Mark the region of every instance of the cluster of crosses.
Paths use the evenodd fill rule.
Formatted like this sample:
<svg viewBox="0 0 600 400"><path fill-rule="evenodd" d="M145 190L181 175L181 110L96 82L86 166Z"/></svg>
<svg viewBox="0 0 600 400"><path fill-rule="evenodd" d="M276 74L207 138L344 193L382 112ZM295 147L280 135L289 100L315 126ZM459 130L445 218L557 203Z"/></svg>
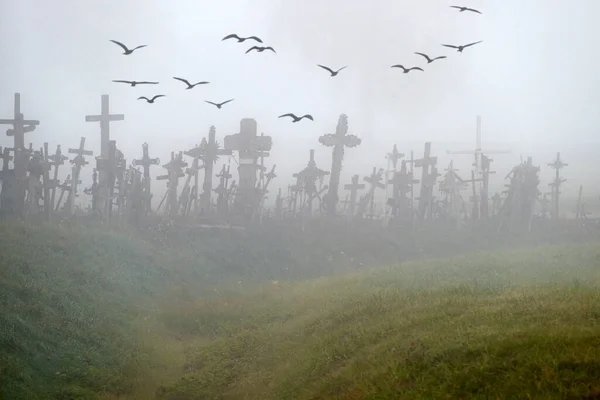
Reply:
<svg viewBox="0 0 600 400"><path fill-rule="evenodd" d="M530 159L514 168L505 178L510 181L505 192L487 199L492 151L481 151L479 129L475 151L455 153L475 155L475 159L469 180L461 178L451 162L444 175L438 172L437 157L431 156L431 143L425 143L423 157L415 159L412 150L408 160L395 145L387 157L387 169L374 167L361 181L357 174L341 188L348 193L343 201L339 197L341 174L345 150L361 145L361 139L349 133L347 115L341 115L334 133L322 135L318 140L320 144L332 149L332 164L329 172L317 167L312 148L307 166L293 176L296 184L288 186L287 197L278 189L273 211L264 208L270 185L275 176L275 164L268 170L264 164L272 147L272 137L257 134L257 122L252 118L241 119L239 133L224 136L222 148L216 138L216 130L213 125L199 145L186 151L172 152L169 161L163 166L165 173L156 177L157 181L166 181L167 190L154 211L152 205L151 167L160 165L160 159L151 157L148 143L142 144L142 156L129 164L110 136L110 123L125 120L124 114L110 114L109 95L101 95L101 114L85 116L87 122L100 123L101 153L95 157L92 186L81 191L92 197L91 206L87 213L106 221L141 223L150 215L159 213L173 219L193 220L199 217L217 217L228 220L252 221L256 219L301 220L316 216L362 220L375 219L414 226L415 222L442 219L453 220L458 230L467 220L484 220L496 215L500 220L499 229L525 223L530 230L536 200L542 202L544 216L551 205L550 217L558 219L560 187L565 180L559 176L559 170L566 166L558 153L556 160L548 165L556 170L556 179L550 183L552 199L539 199L539 167L534 167ZM77 213L76 198L80 195L81 173L94 153L85 148L86 140L82 136L78 148L69 148L67 152L73 158L63 155L60 144L51 155L46 142L38 151L25 146L25 134L34 132L40 121L26 119L21 111L19 94L15 94L13 119L0 119L0 124L12 126L5 132L14 139L13 148L0 148L2 158L0 208L1 215L24 217L38 215L50 218L54 215L71 216ZM215 167L221 156L231 156L237 152L238 179L234 181L230 164L223 164L215 176ZM68 160L72 167L65 181L59 181L59 170ZM385 190L385 205L383 210L376 210L376 196ZM460 193L470 187L469 208ZM437 184L441 198L437 199L433 190ZM578 206L578 215L585 217L586 212ZM420 176L416 177L415 168L420 168ZM219 179L214 187L213 176Z"/></svg>

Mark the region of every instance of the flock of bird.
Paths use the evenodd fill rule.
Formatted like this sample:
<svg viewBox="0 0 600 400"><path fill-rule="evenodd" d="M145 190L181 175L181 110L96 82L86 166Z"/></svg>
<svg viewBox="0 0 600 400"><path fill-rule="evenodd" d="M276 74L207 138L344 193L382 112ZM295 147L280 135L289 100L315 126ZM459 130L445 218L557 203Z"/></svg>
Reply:
<svg viewBox="0 0 600 400"><path fill-rule="evenodd" d="M233 33L222 38L222 41L234 39L239 43L243 43L248 40L263 44L263 40L256 36L241 37L237 34ZM287 113L279 116L278 118L290 117L293 123L297 123L303 119L314 121L313 116L309 114L298 116L293 113ZM121 42L114 40L109 40L113 43L119 46L124 50L123 55L131 55L135 51L142 48L147 47L147 45L140 45L130 49ZM160 82L146 81L113 80L113 82L127 84L133 87L140 85L156 85ZM186 85L186 90L194 89L197 86L211 83L206 81L201 81L194 83L180 77L174 77L172 78L183 83ZM463 45L455 45L441 44L445 47L455 49L461 54L466 48L473 46L482 42L481 40ZM275 48L268 46L262 46L254 45L246 50L245 54L255 51L261 53L267 50L276 54ZM415 66L408 68L401 64L397 64L390 67L402 69L404 74L408 74L412 70L424 71L421 67ZM447 56L439 56L432 58L426 54L421 52L415 52L414 54L424 57L428 64L438 60L447 58ZM337 76L346 66L334 70L324 65L317 64L317 66L329 72L331 77ZM166 97L166 95L159 94L149 98L145 96L140 96L137 100L144 100L148 103L152 104L159 98ZM461 12L470 12L479 14L483 14L475 9L463 6L449 6ZM231 99L218 103L205 100L205 102L214 106L220 109L226 104L231 102L235 99Z"/></svg>

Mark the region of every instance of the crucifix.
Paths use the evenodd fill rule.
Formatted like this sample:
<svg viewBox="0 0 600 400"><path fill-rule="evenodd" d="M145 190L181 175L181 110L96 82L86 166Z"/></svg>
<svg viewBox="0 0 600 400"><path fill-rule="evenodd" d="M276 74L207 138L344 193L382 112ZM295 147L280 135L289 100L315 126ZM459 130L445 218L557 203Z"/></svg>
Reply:
<svg viewBox="0 0 600 400"><path fill-rule="evenodd" d="M306 196L306 204L308 216L312 213L312 204L314 199L318 194L316 185L316 181L323 178L324 176L329 175L329 172L318 168L314 159L314 150L310 149L310 158L307 167L298 173L292 175L293 177L298 179L303 190Z"/></svg>
<svg viewBox="0 0 600 400"><path fill-rule="evenodd" d="M183 161L183 152L180 152L176 157L174 152L171 152L171 160L162 167L167 170L168 174L156 177L157 180L168 180L167 185L167 192L165 195L166 200L165 209L165 214L169 215L172 218L176 216L178 209L177 192L179 180L181 177L185 176L183 169L188 166L187 162Z"/></svg>
<svg viewBox="0 0 600 400"><path fill-rule="evenodd" d="M110 151L110 122L120 121L124 120L124 114L110 114L109 108L109 95L101 95L101 113L98 115L87 115L85 118L86 122L100 122L101 146L101 151L100 156L96 159L102 164L107 165ZM99 175L98 195L98 209L103 210L107 208L104 203L109 196L110 189L109 186L109 171L97 167Z"/></svg>
<svg viewBox="0 0 600 400"><path fill-rule="evenodd" d="M351 183L344 186L344 189L350 191L350 195L348 211L348 215L353 218L356 206L358 191L362 190L366 187L365 184L359 184L359 175L357 174L352 177Z"/></svg>
<svg viewBox="0 0 600 400"><path fill-rule="evenodd" d="M132 160L132 166L142 166L144 171L143 174L143 188L142 195L145 209L145 213L149 213L151 210L151 202L152 196L151 189L150 166L160 164L160 158L150 158L149 153L148 146L147 142L142 144L143 151L143 155L141 159L136 159Z"/></svg>
<svg viewBox="0 0 600 400"><path fill-rule="evenodd" d="M331 174L329 182L329 190L325 200L327 212L329 216L336 216L335 208L339 200L338 193L340 176L344 154L344 147L352 148L361 144L361 139L354 135L348 135L348 117L343 113L339 118L335 134L327 134L319 137L319 142L328 147L333 147L332 154L332 161Z"/></svg>
<svg viewBox="0 0 600 400"><path fill-rule="evenodd" d="M12 125L12 129L6 131L7 136L13 136L14 142L13 148L14 150L14 172L15 178L14 185L14 192L12 196L14 201L15 213L20 214L23 209L25 199L27 170L27 165L30 154L26 153L25 142L25 134L34 131L40 122L37 120L26 120L21 110L20 97L20 93L14 93L14 115L12 119L0 119L0 125Z"/></svg>
<svg viewBox="0 0 600 400"><path fill-rule="evenodd" d="M68 148L68 154L75 154L75 157L70 162L72 165L71 184L67 201L66 208L68 215L72 215L74 210L74 202L77 195L77 186L81 183L80 176L80 172L82 167L89 163L85 160L85 156L92 156L94 151L85 150L85 137L81 137L80 141L80 145L78 149Z"/></svg>
<svg viewBox="0 0 600 400"><path fill-rule="evenodd" d="M272 138L269 136L257 136L257 125L256 120L249 118L241 119L240 126L240 132L236 134L225 136L224 141L224 149L231 151L237 151L239 154L239 165L238 169L239 177L239 182L234 205L246 218L250 219L253 213L255 203L256 171L259 167L257 161L259 157L268 157L272 146Z"/></svg>
<svg viewBox="0 0 600 400"><path fill-rule="evenodd" d="M217 201L217 208L218 212L223 214L227 213L228 207L228 200L227 196L228 192L228 181L232 176L230 173L230 167L223 164L222 169L220 173L216 175L220 180L219 186L213 190L218 194Z"/></svg>

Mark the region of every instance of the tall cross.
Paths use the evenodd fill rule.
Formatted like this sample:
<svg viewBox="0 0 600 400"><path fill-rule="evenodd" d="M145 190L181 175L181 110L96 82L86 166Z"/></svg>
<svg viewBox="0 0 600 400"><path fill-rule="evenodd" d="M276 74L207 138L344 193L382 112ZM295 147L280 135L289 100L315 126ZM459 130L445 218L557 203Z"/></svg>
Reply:
<svg viewBox="0 0 600 400"><path fill-rule="evenodd" d="M564 163L561 159L560 153L557 153L556 158L552 163L546 164L555 170L555 179L547 185L551 187L552 193L552 217L554 220L558 220L559 214L559 208L560 186L567 180L560 177L560 170L564 167L568 166L568 164Z"/></svg>
<svg viewBox="0 0 600 400"><path fill-rule="evenodd" d="M435 168L437 161L437 157L431 157L431 142L426 142L425 144L424 157L420 159L414 160L414 166L418 168L422 168L422 172L420 193L418 215L422 221L425 217L425 213L428 208L431 210L433 191L433 187L435 183L435 176L437 176L437 171Z"/></svg>
<svg viewBox="0 0 600 400"><path fill-rule="evenodd" d="M214 126L211 126L209 130L208 141L204 138L200 146L202 153L201 157L204 163L205 173L203 188L203 192L201 198L201 207L205 212L209 212L210 208L211 200L213 172L214 165L218 162L220 156L229 156L233 154L231 149L220 148L219 144L216 140L216 130Z"/></svg>
<svg viewBox="0 0 600 400"><path fill-rule="evenodd" d="M240 132L236 134L230 135L224 137L224 149L231 151L237 151L239 154L239 181L237 193L235 199L235 206L247 217L252 217L255 201L256 171L259 166L256 161L260 157L267 157L272 147L272 138L269 136L257 136L257 124L255 120L250 118L241 119L240 126Z"/></svg>
<svg viewBox="0 0 600 400"><path fill-rule="evenodd" d="M361 144L361 139L354 135L348 135L348 117L343 113L339 118L335 134L327 134L319 137L319 142L328 147L333 147L332 154L332 163L330 180L329 185L329 191L326 198L326 202L327 212L329 216L335 216L335 208L339 200L338 193L340 176L345 147L355 147Z"/></svg>
<svg viewBox="0 0 600 400"><path fill-rule="evenodd" d="M43 186L44 196L43 203L44 201L44 212L47 219L50 219L53 208L53 200L51 196L51 190L54 191L58 185L58 178L50 179L50 171L53 164L48 148L48 144L49 143L45 142L43 152L43 178L44 182Z"/></svg>
<svg viewBox="0 0 600 400"><path fill-rule="evenodd" d="M55 198L56 190L58 186L58 177L59 167L64 164L65 161L68 160L68 157L62 154L61 145L57 145L57 148L54 154L49 156L49 160L54 167L54 173L53 180L57 183L53 187L51 193L51 204L54 205L55 203Z"/></svg>
<svg viewBox="0 0 600 400"><path fill-rule="evenodd" d="M109 95L101 95L101 113L98 115L87 115L85 118L86 122L100 122L101 140L101 152L100 156L104 158L108 156L109 151L110 129L110 122L119 121L123 121L125 117L123 114L110 114L109 109Z"/></svg>
<svg viewBox="0 0 600 400"><path fill-rule="evenodd" d="M40 123L38 120L25 120L24 116L21 112L20 101L20 94L15 92L14 99L14 115L13 119L0 119L0 125L12 125L14 128L6 130L7 136L14 136L14 144L13 148L16 150L25 150L25 144L24 135L35 130L36 126Z"/></svg>
<svg viewBox="0 0 600 400"><path fill-rule="evenodd" d="M160 164L160 158L150 158L149 153L148 146L147 142L142 144L143 151L143 155L141 159L136 159L132 160L132 166L142 166L144 170L144 176L143 189L145 193L145 198L144 196L146 211L150 211L151 207L151 185L150 170L150 166Z"/></svg>
<svg viewBox="0 0 600 400"><path fill-rule="evenodd" d="M352 177L351 183L344 186L344 189L350 191L350 196L348 213L351 217L354 216L358 190L362 190L366 187L365 184L359 184L359 175L357 174Z"/></svg>
<svg viewBox="0 0 600 400"><path fill-rule="evenodd" d="M312 213L312 205L314 198L318 193L316 186L316 181L323 178L325 176L330 174L330 172L322 170L316 166L316 163L314 159L314 149L310 149L310 158L307 167L298 173L292 175L297 178L307 197L308 214Z"/></svg>
<svg viewBox="0 0 600 400"><path fill-rule="evenodd" d="M168 187L166 195L167 202L165 206L165 211L171 217L175 217L178 210L177 194L179 179L185 175L183 168L187 167L188 163L183 160L183 152L180 152L177 157L173 151L171 154L171 160L162 167L168 171L167 175L157 176L156 180L168 180Z"/></svg>
<svg viewBox="0 0 600 400"><path fill-rule="evenodd" d="M80 145L78 149L69 148L68 151L69 154L75 154L75 157L70 161L73 166L72 168L71 181L71 186L68 197L67 204L67 211L69 214L73 214L74 204L74 199L77 194L77 185L82 182L79 179L81 168L89 163L85 160L85 156L93 156L93 151L89 150L85 150L85 137L81 137L80 141Z"/></svg>
<svg viewBox="0 0 600 400"><path fill-rule="evenodd" d="M363 177L363 180L369 183L370 185L368 196L369 196L370 212L372 216L374 212L374 193L377 188L381 189L385 189L385 185L380 182L383 178L383 169L378 170L374 167L371 175L367 177Z"/></svg>

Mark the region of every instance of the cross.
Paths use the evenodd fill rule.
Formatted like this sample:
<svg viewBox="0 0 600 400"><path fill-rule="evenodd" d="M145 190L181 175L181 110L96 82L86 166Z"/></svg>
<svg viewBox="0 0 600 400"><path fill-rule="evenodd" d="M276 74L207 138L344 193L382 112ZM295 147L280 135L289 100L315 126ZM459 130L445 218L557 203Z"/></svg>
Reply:
<svg viewBox="0 0 600 400"><path fill-rule="evenodd" d="M350 190L349 208L348 212L350 216L353 216L356 204L358 190L363 190L367 185L358 183L359 181L359 175L357 174L353 176L350 184L346 184L344 187L345 190Z"/></svg>
<svg viewBox="0 0 600 400"><path fill-rule="evenodd" d="M397 146L395 143L392 152L387 154L387 158L389 159L393 166L394 171L395 170L397 166L397 162L402 158L406 155L405 154L398 151Z"/></svg>
<svg viewBox="0 0 600 400"><path fill-rule="evenodd" d="M298 179L307 196L308 208L309 215L312 211L312 203L314 198L317 194L316 187L316 183L317 179L321 179L325 176L330 174L328 173L330 172L322 170L316 166L316 163L314 159L314 149L311 149L309 161L307 167L298 173L292 175Z"/></svg>
<svg viewBox="0 0 600 400"><path fill-rule="evenodd" d="M385 185L381 181L383 178L383 171L381 168L378 172L375 166L373 170L371 175L367 177L363 177L363 180L370 184L369 194L370 204L370 210L372 215L374 211L374 193L377 188L381 189L385 189Z"/></svg>
<svg viewBox="0 0 600 400"><path fill-rule="evenodd" d="M53 199L51 196L51 190L54 191L58 185L58 181L56 177L54 179L50 179L50 171L53 164L48 149L48 144L46 141L44 144L43 155L44 159L42 164L43 166L43 177L44 183L43 187L44 193L44 211L48 220L51 216L51 213L53 209Z"/></svg>
<svg viewBox="0 0 600 400"><path fill-rule="evenodd" d="M149 155L148 144L143 142L142 146L143 150L143 155L141 159L136 159L132 160L132 166L142 166L144 170L144 182L143 184L145 193L146 209L150 211L151 199L151 187L150 170L150 166L160 164L160 158L150 158Z"/></svg>
<svg viewBox="0 0 600 400"><path fill-rule="evenodd" d="M171 160L166 164L162 166L167 170L168 174L159 176L155 179L160 180L168 180L168 189L166 194L167 198L167 203L165 207L171 217L175 216L178 210L177 205L177 190L179 178L185 176L183 169L188 166L187 162L183 161L183 152L180 152L178 156L176 157L174 152L171 152Z"/></svg>
<svg viewBox="0 0 600 400"><path fill-rule="evenodd" d="M335 216L335 208L339 200L338 193L340 176L344 154L344 147L352 148L361 144L361 139L354 135L348 135L348 117L343 113L339 118L335 134L326 134L318 138L322 145L329 147L333 147L332 154L332 160L331 175L329 185L329 191L326 198L326 202L327 212L329 216Z"/></svg>
<svg viewBox="0 0 600 400"><path fill-rule="evenodd" d="M469 200L473 203L472 214L472 219L479 219L479 196L477 196L475 185L475 182L479 182L483 180L480 178L476 179L475 176L475 171L471 170L471 178L470 180L466 180L463 182L467 184L471 183L472 185L472 195Z"/></svg>
<svg viewBox="0 0 600 400"><path fill-rule="evenodd" d="M10 149L5 147L2 151L2 147L0 145L0 150L2 154L1 153L0 158L2 158L3 162L3 166L0 177L3 176L9 172L9 163L13 158L14 157L10 155Z"/></svg>
<svg viewBox="0 0 600 400"><path fill-rule="evenodd" d="M555 170L555 179L547 185L552 188L552 202L553 210L552 215L553 219L557 220L559 215L559 204L560 188L561 184L567 180L560 177L560 170L564 167L569 165L565 163L561 160L560 153L557 153L555 161L554 162L546 164Z"/></svg>
<svg viewBox="0 0 600 400"><path fill-rule="evenodd" d="M117 121L124 121L124 114L110 114L109 109L109 95L101 95L101 115L87 115L85 118L86 122L100 122L101 138L101 157L106 158L109 152L110 128L110 122Z"/></svg>
<svg viewBox="0 0 600 400"><path fill-rule="evenodd" d="M250 118L245 118L240 121L240 132L236 134L230 135L224 137L224 149L231 151L238 151L239 155L239 180L238 191L235 200L238 209L244 213L248 217L252 217L255 193L257 161L258 157L267 157L272 147L272 138L269 136L257 136L257 124L255 120Z"/></svg>
<svg viewBox="0 0 600 400"><path fill-rule="evenodd" d="M84 156L92 156L94 151L85 150L85 144L86 138L81 136L80 141L80 145L78 149L69 148L68 151L69 154L76 154L76 156L70 161L73 165L81 167L88 164Z"/></svg>
<svg viewBox="0 0 600 400"><path fill-rule="evenodd" d="M0 125L13 125L13 128L7 130L7 136L14 136L14 149L25 150L24 134L34 131L39 122L38 120L25 120L20 108L20 94L15 92L14 99L14 115L13 119L0 119Z"/></svg>
<svg viewBox="0 0 600 400"><path fill-rule="evenodd" d="M77 186L82 182L79 180L80 172L82 167L88 164L84 156L92 156L93 152L89 150L85 150L85 137L80 137L80 145L78 149L69 148L68 151L69 154L75 154L75 157L69 162L73 165L72 170L71 188L69 192L69 196L67 202L67 212L72 215L74 204L74 198L77 194Z"/></svg>
<svg viewBox="0 0 600 400"><path fill-rule="evenodd" d="M425 219L425 212L427 208L431 209L430 204L432 199L433 187L435 183L435 176L432 180L432 175L438 176L436 170L434 175L434 169L437 162L437 157L431 157L431 142L426 142L425 144L424 157L420 159L414 160L414 166L422 168L421 186L420 190L419 209L418 215L421 219ZM432 168L431 172L429 169L430 165Z"/></svg>

